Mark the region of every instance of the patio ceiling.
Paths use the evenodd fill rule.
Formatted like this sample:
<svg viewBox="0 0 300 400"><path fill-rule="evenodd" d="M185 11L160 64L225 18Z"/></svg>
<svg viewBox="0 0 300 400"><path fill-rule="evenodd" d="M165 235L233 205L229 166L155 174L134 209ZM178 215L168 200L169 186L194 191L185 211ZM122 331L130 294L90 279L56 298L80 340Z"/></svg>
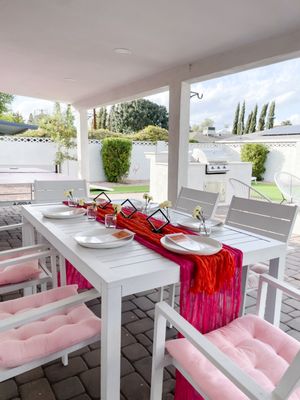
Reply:
<svg viewBox="0 0 300 400"><path fill-rule="evenodd" d="M33 0L1 0L0 5L0 56L0 91L16 94L68 102L86 108L120 99L168 85L173 76L180 76L184 79L191 79L224 69L232 71L234 67L243 63L251 65L262 58L266 64L276 57L296 54L300 49L300 0L254 0L250 1L232 0L212 0L208 1L192 0L132 0L128 1L120 0L107 1L97 0L53 0L49 1ZM115 54L114 48L127 48L133 51L131 55ZM196 65L192 74L190 64ZM224 64L224 54L228 55Z"/></svg>

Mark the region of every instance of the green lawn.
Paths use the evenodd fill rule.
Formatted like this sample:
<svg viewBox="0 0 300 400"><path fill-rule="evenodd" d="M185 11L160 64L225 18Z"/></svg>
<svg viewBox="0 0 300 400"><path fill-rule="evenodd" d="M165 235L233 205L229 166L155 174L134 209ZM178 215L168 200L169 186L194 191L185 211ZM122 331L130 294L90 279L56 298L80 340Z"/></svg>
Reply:
<svg viewBox="0 0 300 400"><path fill-rule="evenodd" d="M260 192L266 196L271 200L275 202L280 202L282 201L282 197L280 192L275 184L273 183L258 182L256 183L252 183L252 187ZM251 195L254 199L256 196L255 192L251 192L253 193Z"/></svg>
<svg viewBox="0 0 300 400"><path fill-rule="evenodd" d="M117 186L113 188L113 191L107 191L108 195L110 193L116 194L131 193L142 193L149 192L149 185L139 185L135 186L129 185L125 185L123 186ZM97 189L92 189L91 191L92 195L96 195L102 191Z"/></svg>

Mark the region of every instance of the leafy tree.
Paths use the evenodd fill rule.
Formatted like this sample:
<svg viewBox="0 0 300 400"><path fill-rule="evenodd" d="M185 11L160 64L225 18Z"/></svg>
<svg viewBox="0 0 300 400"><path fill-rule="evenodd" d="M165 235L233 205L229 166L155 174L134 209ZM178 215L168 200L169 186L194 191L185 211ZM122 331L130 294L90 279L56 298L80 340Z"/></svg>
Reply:
<svg viewBox="0 0 300 400"><path fill-rule="evenodd" d="M2 115L0 115L0 119L5 121L19 123L24 123L24 121L23 117L20 113L16 112L17 113L6 113Z"/></svg>
<svg viewBox="0 0 300 400"><path fill-rule="evenodd" d="M268 105L268 103L267 103L263 105L260 115L258 123L258 131L263 131L265 128L265 121L267 113Z"/></svg>
<svg viewBox="0 0 300 400"><path fill-rule="evenodd" d="M250 125L250 129L249 131L250 133L254 133L256 130L257 116L258 108L257 104L256 104L252 113L252 115Z"/></svg>
<svg viewBox="0 0 300 400"><path fill-rule="evenodd" d="M60 116L62 116L61 107L59 102L55 102L54 107L54 116L62 117Z"/></svg>
<svg viewBox="0 0 300 400"><path fill-rule="evenodd" d="M108 128L107 123L107 112L106 107L101 107L98 112L97 117L97 129L106 129Z"/></svg>
<svg viewBox="0 0 300 400"><path fill-rule="evenodd" d="M12 95L0 92L0 115L1 115L5 113L9 110L9 107L8 107L12 102L14 100L14 96Z"/></svg>
<svg viewBox="0 0 300 400"><path fill-rule="evenodd" d="M252 119L253 111L251 111L248 116L245 128L245 132L243 133L248 134L250 131L251 121Z"/></svg>
<svg viewBox="0 0 300 400"><path fill-rule="evenodd" d="M157 104L145 99L141 99L119 104L112 108L110 114L110 130L126 133L136 132L149 125L159 126L163 128L168 128L168 115L166 107Z"/></svg>
<svg viewBox="0 0 300 400"><path fill-rule="evenodd" d="M249 143L242 146L241 153L241 160L245 162L252 162L252 175L256 177L258 181L263 179L262 175L265 171L265 163L267 159L267 156L269 152L268 148L264 145L260 144Z"/></svg>
<svg viewBox="0 0 300 400"><path fill-rule="evenodd" d="M68 104L65 115L65 120L66 122L69 126L74 128L75 130L74 123L75 118L72 112L72 109L70 104Z"/></svg>
<svg viewBox="0 0 300 400"><path fill-rule="evenodd" d="M240 103L238 103L235 114L233 125L232 134L237 135L238 133L238 126L240 110Z"/></svg>
<svg viewBox="0 0 300 400"><path fill-rule="evenodd" d="M275 113L275 101L272 101L269 108L267 120L266 127L266 129L270 129L274 127Z"/></svg>
<svg viewBox="0 0 300 400"><path fill-rule="evenodd" d="M285 120L281 122L281 125L284 126L292 125L292 124L290 120Z"/></svg>
<svg viewBox="0 0 300 400"><path fill-rule="evenodd" d="M33 124L34 122L34 118L32 113L31 112L28 118L28 124Z"/></svg>
<svg viewBox="0 0 300 400"><path fill-rule="evenodd" d="M242 107L240 111L238 123L238 127L237 134L239 135L243 135L244 133L244 129L245 129L244 125L245 111L245 100L242 105Z"/></svg>
<svg viewBox="0 0 300 400"><path fill-rule="evenodd" d="M161 141L168 141L168 131L165 129L157 126L150 125L135 134L131 135L132 140L137 141L150 141L154 142Z"/></svg>

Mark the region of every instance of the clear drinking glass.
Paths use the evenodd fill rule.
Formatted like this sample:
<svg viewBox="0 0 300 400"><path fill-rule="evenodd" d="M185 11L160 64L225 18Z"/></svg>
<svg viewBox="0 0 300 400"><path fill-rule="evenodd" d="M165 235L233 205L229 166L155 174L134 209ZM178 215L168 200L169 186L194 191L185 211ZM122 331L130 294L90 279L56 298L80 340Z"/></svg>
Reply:
<svg viewBox="0 0 300 400"><path fill-rule="evenodd" d="M108 228L116 228L116 224L117 220L116 215L112 214L108 214L106 215L105 216L105 227Z"/></svg>
<svg viewBox="0 0 300 400"><path fill-rule="evenodd" d="M88 220L92 221L96 220L96 208L93 206L88 206L87 209L87 216Z"/></svg>

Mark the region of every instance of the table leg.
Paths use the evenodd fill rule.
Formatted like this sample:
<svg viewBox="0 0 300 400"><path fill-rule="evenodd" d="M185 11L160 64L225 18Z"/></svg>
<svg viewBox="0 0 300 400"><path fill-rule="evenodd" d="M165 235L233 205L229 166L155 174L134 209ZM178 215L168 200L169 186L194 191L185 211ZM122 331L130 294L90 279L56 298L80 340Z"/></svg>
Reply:
<svg viewBox="0 0 300 400"><path fill-rule="evenodd" d="M271 323L275 326L279 327L280 322L281 306L282 296L282 292L272 287L268 287L266 304L265 319ZM270 260L269 274L274 277L278 278L279 280L283 280L284 276L285 262L285 258L283 257Z"/></svg>
<svg viewBox="0 0 300 400"><path fill-rule="evenodd" d="M33 226L24 218L23 217L22 236L22 246L29 246L35 244L35 234Z"/></svg>
<svg viewBox="0 0 300 400"><path fill-rule="evenodd" d="M120 286L114 287L108 287L104 284L100 300L102 301L101 312L102 325L101 334L101 400L120 400L120 367L121 345L121 314L122 294L122 290Z"/></svg>
<svg viewBox="0 0 300 400"><path fill-rule="evenodd" d="M241 292L241 302L239 315L241 316L244 315L245 311L246 300L247 292L247 288L249 272L249 267L248 265L244 265L242 268L242 273Z"/></svg>

